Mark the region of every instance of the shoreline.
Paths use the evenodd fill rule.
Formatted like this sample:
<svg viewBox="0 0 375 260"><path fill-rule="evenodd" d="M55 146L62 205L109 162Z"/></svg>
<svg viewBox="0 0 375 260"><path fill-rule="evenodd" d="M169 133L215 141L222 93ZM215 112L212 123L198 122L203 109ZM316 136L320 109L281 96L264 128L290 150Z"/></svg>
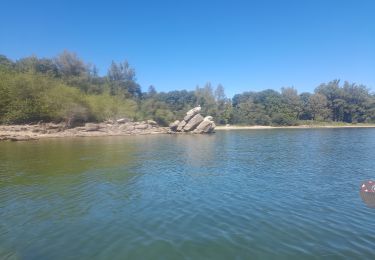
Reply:
<svg viewBox="0 0 375 260"><path fill-rule="evenodd" d="M48 123L27 125L0 125L0 141L29 141L42 139L55 138L88 137L131 136L165 134L171 134L169 128L170 127L162 127L158 125L153 121L149 120L150 121L134 122L127 122L122 124L94 123L88 123L82 126L71 128L66 128L61 124ZM287 126L264 126L260 125L248 126L231 125L227 126L216 126L215 131L244 130L261 130L284 129L322 129L345 128L375 128L375 124L361 124L331 125L327 124L325 125L309 125ZM186 133L178 133L182 135Z"/></svg>
<svg viewBox="0 0 375 260"><path fill-rule="evenodd" d="M0 141L29 141L42 139L55 138L88 137L124 136L146 135L161 134L167 134L169 129L168 127L161 127L151 120L138 122L128 122L120 124L116 123L115 124L105 123L87 123L83 126L71 128L67 128L62 124L45 123L41 124L19 125L0 125Z"/></svg>
<svg viewBox="0 0 375 260"><path fill-rule="evenodd" d="M224 126L218 126L214 129L219 131L224 130L256 130L277 129L315 129L324 128L328 129L333 128L375 128L375 124L352 124L350 125L308 125L288 126L264 126L260 125L248 126L240 126L236 125Z"/></svg>

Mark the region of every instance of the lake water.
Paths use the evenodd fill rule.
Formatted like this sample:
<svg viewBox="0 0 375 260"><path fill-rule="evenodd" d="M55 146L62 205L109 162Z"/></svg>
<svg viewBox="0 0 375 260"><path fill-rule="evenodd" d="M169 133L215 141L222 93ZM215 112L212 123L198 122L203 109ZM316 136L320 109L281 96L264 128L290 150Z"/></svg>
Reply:
<svg viewBox="0 0 375 260"><path fill-rule="evenodd" d="M211 259L313 259L319 258L336 259L347 258L356 259L375 259L375 209L367 208L360 199L359 186L362 180L375 178L375 129L281 129L275 130L256 130L220 131L212 135L165 135L121 137L56 139L33 142L0 143L0 259Z"/></svg>

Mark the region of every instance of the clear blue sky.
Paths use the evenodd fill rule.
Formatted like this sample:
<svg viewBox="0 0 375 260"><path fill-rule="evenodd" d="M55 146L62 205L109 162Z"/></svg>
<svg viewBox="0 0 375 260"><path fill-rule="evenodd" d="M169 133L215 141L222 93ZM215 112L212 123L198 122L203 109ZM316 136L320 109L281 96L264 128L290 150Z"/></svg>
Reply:
<svg viewBox="0 0 375 260"><path fill-rule="evenodd" d="M120 61L127 59L136 70L138 80L144 91L152 83L159 92L177 89L194 89L197 84L202 85L209 80L214 85L222 82L228 96L245 91L270 88L278 90L283 86L293 86L300 91L312 91L319 84L336 78L364 84L375 91L375 1L317 0L241 1L169 0L147 1L143 0L121 1L36 1L2 0L0 4L0 52L13 59L17 59L34 54L41 57L52 57L66 49L73 51L86 61L97 65L101 74L105 74L111 60Z"/></svg>

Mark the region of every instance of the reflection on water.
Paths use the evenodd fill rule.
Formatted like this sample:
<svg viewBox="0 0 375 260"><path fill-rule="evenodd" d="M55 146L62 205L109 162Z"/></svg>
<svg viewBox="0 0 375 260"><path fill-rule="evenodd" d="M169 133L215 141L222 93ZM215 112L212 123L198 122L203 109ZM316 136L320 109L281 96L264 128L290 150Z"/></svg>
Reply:
<svg viewBox="0 0 375 260"><path fill-rule="evenodd" d="M300 130L229 131L207 136L177 135L95 138L55 139L21 143L0 143L0 258L39 259L67 259L71 258L90 259L169 259L192 258L196 259L271 258L299 259L304 258L373 258L375 211L366 207L360 200L358 186L361 181L375 177L375 129L307 129Z"/></svg>

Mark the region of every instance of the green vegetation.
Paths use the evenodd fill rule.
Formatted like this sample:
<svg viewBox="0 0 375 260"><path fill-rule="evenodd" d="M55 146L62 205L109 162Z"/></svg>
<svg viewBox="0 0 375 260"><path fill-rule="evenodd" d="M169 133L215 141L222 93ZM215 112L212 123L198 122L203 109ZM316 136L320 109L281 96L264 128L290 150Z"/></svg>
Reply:
<svg viewBox="0 0 375 260"><path fill-rule="evenodd" d="M246 92L236 95L231 99L226 97L223 86L219 85L214 89L209 82L203 87L196 86L195 91L174 91L158 93L152 85L147 92L142 92L140 86L136 81L135 70L126 62L120 63L112 62L105 76L100 76L96 67L85 63L74 53L66 51L52 59L40 58L33 56L14 61L8 59L5 55L0 55L0 123L4 124L46 122L65 122L68 127L91 121L101 121L126 117L136 120L153 119L163 126L174 120L182 118L187 110L198 105L202 106L203 114L209 114L213 116L218 124L261 125L295 125L305 122L318 122L375 123L375 95L365 86L344 82L341 86L339 80L335 80L317 87L313 93L298 93L293 87L282 88L280 92L273 90L266 90L258 92Z"/></svg>

